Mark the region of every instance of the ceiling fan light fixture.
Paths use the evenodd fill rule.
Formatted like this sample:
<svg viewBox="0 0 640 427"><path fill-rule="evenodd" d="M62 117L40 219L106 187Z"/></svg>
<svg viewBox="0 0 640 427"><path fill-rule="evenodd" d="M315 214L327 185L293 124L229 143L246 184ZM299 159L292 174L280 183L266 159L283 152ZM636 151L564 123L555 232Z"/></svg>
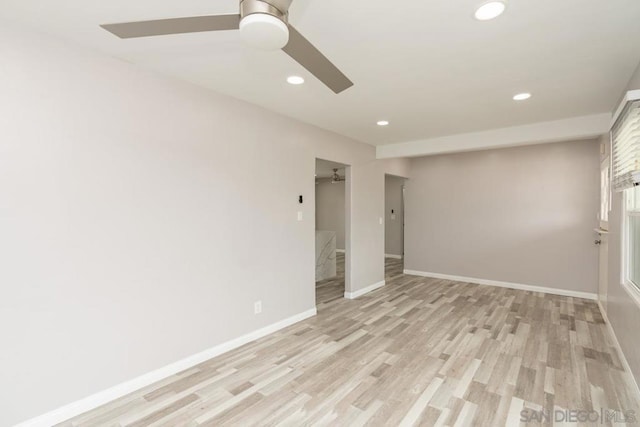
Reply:
<svg viewBox="0 0 640 427"><path fill-rule="evenodd" d="M483 4L477 8L474 16L478 20L483 21L490 20L496 18L502 14L505 10L506 6L505 2L501 1L490 1Z"/></svg>
<svg viewBox="0 0 640 427"><path fill-rule="evenodd" d="M243 18L240 22L239 30L244 41L249 45L256 48L266 50L276 50L281 49L286 46L289 40L289 30L287 24L280 19L272 15L265 13L253 13Z"/></svg>
<svg viewBox="0 0 640 427"><path fill-rule="evenodd" d="M388 126L390 124L389 121L385 120L381 120L377 122L377 125L380 126Z"/></svg>

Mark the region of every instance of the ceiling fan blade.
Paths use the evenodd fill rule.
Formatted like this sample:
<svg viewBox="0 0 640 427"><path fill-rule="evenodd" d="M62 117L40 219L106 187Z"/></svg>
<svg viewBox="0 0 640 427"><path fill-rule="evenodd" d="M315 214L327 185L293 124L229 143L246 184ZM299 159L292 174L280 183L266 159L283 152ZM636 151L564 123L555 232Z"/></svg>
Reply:
<svg viewBox="0 0 640 427"><path fill-rule="evenodd" d="M204 16L157 20L110 24L101 25L102 28L123 39L185 33L191 33L211 31L236 30L239 28L240 17L239 13L234 15L220 15Z"/></svg>
<svg viewBox="0 0 640 427"><path fill-rule="evenodd" d="M289 42L282 50L295 60L331 89L337 94L353 86L353 83L316 48L293 27L289 25Z"/></svg>

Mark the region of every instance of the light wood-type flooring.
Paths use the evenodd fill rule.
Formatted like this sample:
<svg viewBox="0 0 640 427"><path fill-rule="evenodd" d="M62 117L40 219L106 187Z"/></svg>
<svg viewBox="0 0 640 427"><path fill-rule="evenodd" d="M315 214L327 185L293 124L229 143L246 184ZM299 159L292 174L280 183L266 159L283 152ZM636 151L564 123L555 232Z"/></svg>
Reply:
<svg viewBox="0 0 640 427"><path fill-rule="evenodd" d="M521 410L599 410L603 408L638 411L638 401L596 303L588 300L397 274L397 268L384 287L353 301L340 298L320 302L318 315L228 353L69 421L64 426L278 426L358 426L437 425L460 426L518 426Z"/></svg>

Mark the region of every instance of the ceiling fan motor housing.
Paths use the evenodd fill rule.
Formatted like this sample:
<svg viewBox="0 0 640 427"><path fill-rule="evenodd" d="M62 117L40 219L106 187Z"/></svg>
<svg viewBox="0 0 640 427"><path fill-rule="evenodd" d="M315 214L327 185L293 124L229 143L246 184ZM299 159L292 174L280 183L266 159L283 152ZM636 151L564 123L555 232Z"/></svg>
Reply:
<svg viewBox="0 0 640 427"><path fill-rule="evenodd" d="M252 14L260 13L270 15L275 17L282 21L286 24L288 21L288 11L282 11L275 6L268 2L261 0L241 0L240 5L240 10L241 18L244 18Z"/></svg>
<svg viewBox="0 0 640 427"><path fill-rule="evenodd" d="M257 48L267 50L275 50L283 48L289 42L288 14L282 11L273 5L261 0L242 0L240 4L241 20L239 29L244 40L250 45Z"/></svg>

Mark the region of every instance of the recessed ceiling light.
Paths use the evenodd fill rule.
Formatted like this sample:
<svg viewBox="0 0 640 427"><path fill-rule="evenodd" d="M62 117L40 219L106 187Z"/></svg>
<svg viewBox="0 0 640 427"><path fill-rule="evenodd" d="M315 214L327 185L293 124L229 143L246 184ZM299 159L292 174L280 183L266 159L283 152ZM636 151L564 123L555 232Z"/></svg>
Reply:
<svg viewBox="0 0 640 427"><path fill-rule="evenodd" d="M297 76L291 76L287 78L287 82L290 84L295 85L300 85L304 83L305 81L303 77Z"/></svg>
<svg viewBox="0 0 640 427"><path fill-rule="evenodd" d="M506 8L506 4L502 1L491 1L486 3L485 3L478 8L475 13L475 18L482 21L489 20L493 19L499 16L504 12Z"/></svg>
<svg viewBox="0 0 640 427"><path fill-rule="evenodd" d="M513 96L513 98L514 100L519 101L526 100L530 98L532 94L528 93L520 93Z"/></svg>
<svg viewBox="0 0 640 427"><path fill-rule="evenodd" d="M379 121L377 123L378 126L387 126L389 125L389 121L383 120Z"/></svg>

